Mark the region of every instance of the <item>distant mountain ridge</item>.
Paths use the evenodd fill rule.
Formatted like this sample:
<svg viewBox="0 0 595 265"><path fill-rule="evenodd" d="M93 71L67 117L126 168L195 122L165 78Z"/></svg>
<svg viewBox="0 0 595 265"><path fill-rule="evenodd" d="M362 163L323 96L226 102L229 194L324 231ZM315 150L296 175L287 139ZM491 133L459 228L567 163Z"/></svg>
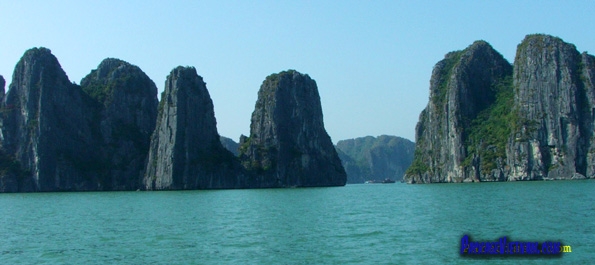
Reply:
<svg viewBox="0 0 595 265"><path fill-rule="evenodd" d="M222 136L220 136L220 141L223 146L224 147L229 151L233 153L235 156L239 156L239 143L234 141L235 140Z"/></svg>
<svg viewBox="0 0 595 265"><path fill-rule="evenodd" d="M348 183L363 183L368 180L383 180L387 178L398 181L402 180L404 173L410 165L413 159L415 144L409 140L396 136L382 135L377 137L368 136L352 139L342 140L337 143L336 148L342 161L348 176Z"/></svg>

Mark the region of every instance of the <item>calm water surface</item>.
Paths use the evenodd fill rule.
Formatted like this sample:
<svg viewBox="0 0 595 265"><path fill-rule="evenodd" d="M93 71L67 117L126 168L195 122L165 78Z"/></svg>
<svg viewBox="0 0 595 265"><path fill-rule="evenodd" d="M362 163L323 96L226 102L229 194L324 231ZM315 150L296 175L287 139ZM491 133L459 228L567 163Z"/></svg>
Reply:
<svg viewBox="0 0 595 265"><path fill-rule="evenodd" d="M203 191L0 194L0 264L396 264L489 263L494 264L541 263L592 264L595 253L595 181L574 181L420 185L386 184L351 185L332 188L240 190ZM478 241L494 241L503 236L520 241L560 241L572 247L572 252L555 259L520 258L472 259L459 257L460 239L465 233Z"/></svg>

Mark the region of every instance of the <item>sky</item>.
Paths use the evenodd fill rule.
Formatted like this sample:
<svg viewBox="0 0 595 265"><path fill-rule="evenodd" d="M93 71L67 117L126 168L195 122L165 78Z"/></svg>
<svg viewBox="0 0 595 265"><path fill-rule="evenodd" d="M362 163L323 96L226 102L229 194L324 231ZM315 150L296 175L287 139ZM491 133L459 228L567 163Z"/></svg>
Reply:
<svg viewBox="0 0 595 265"><path fill-rule="evenodd" d="M359 1L246 0L242 1L110 1L54 1L0 0L0 74L10 83L14 67L25 51L33 47L45 47L51 49L72 82L78 83L105 58L118 58L140 67L155 83L161 94L167 76L175 66L194 66L205 81L214 104L219 134L237 140L241 134L249 135L250 121L260 86L267 75L291 69L307 74L317 82L322 104L325 126L334 143L340 140L366 136L393 135L415 140L415 127L420 113L428 102L430 77L433 66L451 51L464 49L476 40L486 40L512 64L516 47L527 34L542 33L553 35L574 44L580 52L595 53L594 15L595 1L476 1L383 1L379 0Z"/></svg>

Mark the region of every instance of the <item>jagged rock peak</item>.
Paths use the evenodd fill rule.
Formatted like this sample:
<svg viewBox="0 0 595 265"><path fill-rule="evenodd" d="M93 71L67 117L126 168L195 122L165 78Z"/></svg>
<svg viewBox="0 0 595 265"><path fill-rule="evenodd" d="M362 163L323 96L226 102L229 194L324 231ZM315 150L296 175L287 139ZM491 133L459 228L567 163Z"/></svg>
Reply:
<svg viewBox="0 0 595 265"><path fill-rule="evenodd" d="M129 63L120 59L114 58L106 58L98 65L97 69L93 70L91 74L87 76L87 78L104 79L117 79L126 67L127 69L123 72L138 71L143 71L137 66Z"/></svg>
<svg viewBox="0 0 595 265"><path fill-rule="evenodd" d="M51 74L61 79L60 81L68 80L68 77L62 68L56 57L52 54L50 49L43 47L36 48L32 48L26 51L17 64L13 73L12 83L19 84L23 78L28 77L34 78L35 83L43 76L30 76L30 74ZM8 88L12 87L12 85Z"/></svg>
<svg viewBox="0 0 595 265"><path fill-rule="evenodd" d="M97 69L93 70L85 77L81 81L81 86L86 93L96 100L107 105L112 102L113 96L117 96L122 93L142 93L156 96L154 100L156 102L157 89L153 81L137 66L122 60L113 58L107 58L100 63ZM114 92L115 87L121 91Z"/></svg>
<svg viewBox="0 0 595 265"><path fill-rule="evenodd" d="M553 36L544 34L530 34L525 36L521 43L517 45L517 53L515 58L523 58L523 53L518 51L527 50L532 50L536 51L538 50L543 51L544 48L551 52L553 48L558 47L564 47L565 50L579 53L578 52L574 44L564 42L564 40L558 37Z"/></svg>
<svg viewBox="0 0 595 265"><path fill-rule="evenodd" d="M241 137L240 156L243 164L253 175L252 184L261 187L323 186L331 186L344 185L346 181L346 175L335 149L324 127L322 110L317 85L307 74L302 74L294 70L289 70L268 76L261 85L254 111L252 115L250 137Z"/></svg>
<svg viewBox="0 0 595 265"><path fill-rule="evenodd" d="M180 67L173 69L167 78L159 107L156 129L151 138L151 145L143 184L146 189L197 189L236 188L243 187L243 171L236 157L231 153L223 148L220 142L220 137L217 131L213 105L205 83L193 67Z"/></svg>
<svg viewBox="0 0 595 265"><path fill-rule="evenodd" d="M190 66L178 66L172 70L167 80L166 86L170 86L172 89L176 89L183 88L185 92L185 90L194 91L195 93L199 93L210 98L210 96L206 87L206 84L203 79L202 76L198 75L196 69ZM212 100L211 103L212 106Z"/></svg>
<svg viewBox="0 0 595 265"><path fill-rule="evenodd" d="M35 47L25 51L20 61L25 61L44 60L48 60L52 62L57 62L57 58L53 55L50 49L43 47Z"/></svg>

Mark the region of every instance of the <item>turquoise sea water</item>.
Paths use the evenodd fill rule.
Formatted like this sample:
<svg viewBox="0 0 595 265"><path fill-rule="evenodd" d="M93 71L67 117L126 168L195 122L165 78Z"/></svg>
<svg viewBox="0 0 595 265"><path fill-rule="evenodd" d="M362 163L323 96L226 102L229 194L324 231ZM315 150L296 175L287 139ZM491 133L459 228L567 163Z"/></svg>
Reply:
<svg viewBox="0 0 595 265"><path fill-rule="evenodd" d="M592 264L595 256L595 181L574 181L413 185L401 184L366 184L331 188L240 190L151 192L34 193L24 194L0 194L0 264L437 264L448 263L471 264L481 263L502 264L530 263L573 264ZM512 258L472 259L459 256L460 238L466 233L475 241L497 241L502 235L518 241L560 241L572 247L572 252L555 259L531 258Z"/></svg>

